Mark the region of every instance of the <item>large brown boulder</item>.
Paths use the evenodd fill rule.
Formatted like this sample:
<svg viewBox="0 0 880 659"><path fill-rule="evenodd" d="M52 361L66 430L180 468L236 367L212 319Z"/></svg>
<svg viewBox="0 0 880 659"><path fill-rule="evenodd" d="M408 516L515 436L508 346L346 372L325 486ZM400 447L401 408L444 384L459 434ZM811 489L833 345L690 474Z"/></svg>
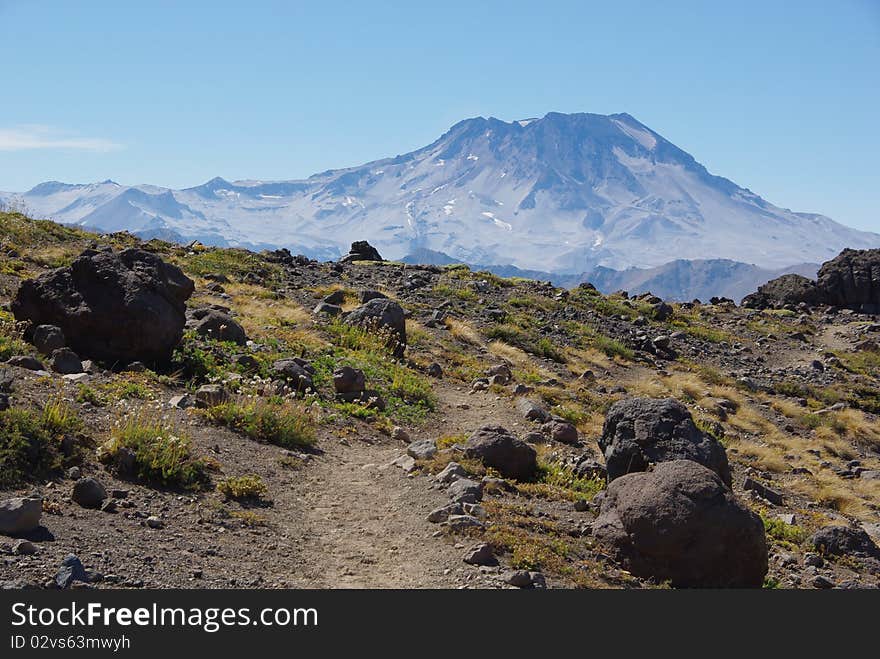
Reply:
<svg viewBox="0 0 880 659"><path fill-rule="evenodd" d="M501 426L483 426L470 436L465 445L465 453L466 457L480 460L485 466L496 469L503 477L521 480L530 478L535 474L537 467L535 450Z"/></svg>
<svg viewBox="0 0 880 659"><path fill-rule="evenodd" d="M864 250L846 249L834 259L824 264L819 271L816 285L824 304L851 309L865 313L876 314L880 313L880 249Z"/></svg>
<svg viewBox="0 0 880 659"><path fill-rule="evenodd" d="M602 500L600 512L592 527L594 539L612 554L613 558L636 576L670 583L676 587L703 587L726 588L761 587L768 568L768 551L763 523L759 516L737 501L732 492L714 472L689 459L660 463L649 472L627 474L611 482Z"/></svg>
<svg viewBox="0 0 880 659"><path fill-rule="evenodd" d="M715 438L697 428L690 413L684 405L673 399L632 398L619 401L611 406L606 416L602 434L598 441L606 460L607 477L609 482L627 473L645 471L652 464L682 459L695 461L714 471L729 488L731 481L731 474L725 450Z"/></svg>
<svg viewBox="0 0 880 659"><path fill-rule="evenodd" d="M69 347L82 356L103 361L126 363L137 361L155 363L167 360L181 338L185 322L185 302L194 291L194 284L179 268L163 261L155 254L132 248L119 252L86 250L68 267L63 267L22 283L12 303L12 311L18 321L30 321L32 326L53 325L61 329Z"/></svg>

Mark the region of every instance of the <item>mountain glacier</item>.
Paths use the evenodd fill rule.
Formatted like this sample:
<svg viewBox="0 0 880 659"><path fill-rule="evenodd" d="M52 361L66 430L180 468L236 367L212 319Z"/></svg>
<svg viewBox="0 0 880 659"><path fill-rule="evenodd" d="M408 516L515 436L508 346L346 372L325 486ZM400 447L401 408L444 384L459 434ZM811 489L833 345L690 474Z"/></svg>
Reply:
<svg viewBox="0 0 880 659"><path fill-rule="evenodd" d="M655 268L676 260L727 259L777 271L795 264L822 263L846 248L880 247L880 235L848 228L820 215L794 212L774 206L752 192L707 171L694 158L628 114L600 115L551 113L542 118L508 122L493 118L473 118L458 123L428 147L361 166L324 172L303 180L270 182L215 179L196 187L176 191L149 185L124 186L111 181L82 185L48 182L23 193L0 193L7 205L23 208L32 215L109 231L128 230L143 236L251 248L284 247L319 258L337 258L353 240L369 240L386 258L399 259L409 254L437 252L447 258L473 264L495 264L561 275L575 275L597 269Z"/></svg>

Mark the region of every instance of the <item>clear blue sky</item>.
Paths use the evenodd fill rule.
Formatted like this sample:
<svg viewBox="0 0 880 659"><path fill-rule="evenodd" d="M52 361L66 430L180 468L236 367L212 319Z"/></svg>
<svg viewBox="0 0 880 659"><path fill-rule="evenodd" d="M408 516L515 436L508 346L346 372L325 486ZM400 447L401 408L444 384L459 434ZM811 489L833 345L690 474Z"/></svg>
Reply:
<svg viewBox="0 0 880 659"><path fill-rule="evenodd" d="M559 112L628 112L696 157L710 169L786 208L824 213L849 225L880 231L880 0L644 1L484 1L251 2L80 1L0 0L0 190L24 190L43 180L86 182L105 179L177 187L196 185L212 177L288 179L402 153L427 144L461 118L481 115L510 120Z"/></svg>

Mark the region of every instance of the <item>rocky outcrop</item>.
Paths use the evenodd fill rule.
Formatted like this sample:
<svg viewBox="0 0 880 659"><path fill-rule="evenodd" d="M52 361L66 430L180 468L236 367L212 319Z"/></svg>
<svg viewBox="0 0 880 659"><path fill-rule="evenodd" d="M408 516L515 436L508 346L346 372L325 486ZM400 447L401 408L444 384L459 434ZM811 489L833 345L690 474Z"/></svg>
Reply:
<svg viewBox="0 0 880 659"><path fill-rule="evenodd" d="M847 249L834 259L824 264L819 271L816 285L823 303L865 313L876 314L880 313L880 249L866 250L855 250Z"/></svg>
<svg viewBox="0 0 880 659"><path fill-rule="evenodd" d="M691 460L676 460L659 464L650 472L627 474L611 482L602 500L600 513L592 528L593 535L599 544L607 548L616 560L636 576L669 583L676 587L705 587L726 588L761 587L768 568L768 552L763 523L759 516L737 501L731 491L714 472Z"/></svg>
<svg viewBox="0 0 880 659"><path fill-rule="evenodd" d="M376 249L370 245L367 241L356 241L351 244L349 253L340 258L340 262L363 261L382 261L384 260Z"/></svg>
<svg viewBox="0 0 880 659"><path fill-rule="evenodd" d="M863 313L880 314L880 249L864 250L847 249L835 258L822 265L815 282L799 275L784 275L761 286L756 293L748 296L743 300L743 306L756 309L779 308L805 303L809 305L825 305L851 309Z"/></svg>
<svg viewBox="0 0 880 659"><path fill-rule="evenodd" d="M863 529L840 526L827 526L817 531L810 539L811 544L822 554L836 556L854 556L880 559L880 549Z"/></svg>
<svg viewBox="0 0 880 659"><path fill-rule="evenodd" d="M819 292L814 281L797 274L786 274L759 287L756 293L746 296L741 303L744 307L755 309L776 309L796 305L800 303L817 304L820 300Z"/></svg>
<svg viewBox="0 0 880 659"><path fill-rule="evenodd" d="M10 307L17 320L30 322L33 326L52 325L60 328L68 346L80 355L104 361L127 363L134 361L153 363L166 361L181 338L185 322L185 302L194 291L194 284L180 269L163 261L154 254L133 248L117 252L108 249L100 251L86 250L68 267L60 268L34 279L23 281Z"/></svg>
<svg viewBox="0 0 880 659"><path fill-rule="evenodd" d="M685 406L673 399L632 398L616 402L609 410L598 443L605 456L608 482L628 473L645 471L653 464L676 460L691 460L713 470L729 488L731 481L731 474L725 450L716 439L697 428L690 413Z"/></svg>

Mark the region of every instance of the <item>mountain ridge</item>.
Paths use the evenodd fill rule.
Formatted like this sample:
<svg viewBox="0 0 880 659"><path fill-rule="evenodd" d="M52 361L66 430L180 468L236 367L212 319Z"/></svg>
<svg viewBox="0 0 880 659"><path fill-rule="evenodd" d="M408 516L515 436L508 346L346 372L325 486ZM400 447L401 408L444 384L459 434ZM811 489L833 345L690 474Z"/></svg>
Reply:
<svg viewBox="0 0 880 659"><path fill-rule="evenodd" d="M880 247L880 235L851 229L819 214L794 212L773 205L751 191L709 171L692 156L627 113L607 115L549 113L541 118L507 122L494 117L463 119L430 144L410 152L356 166L328 170L300 180L265 181L213 179L179 191L150 185L122 186L110 180L89 184L43 183L24 193L0 193L9 205L22 205L34 214L67 223L92 226L105 231L128 230L137 234L159 234L212 244L256 249L284 247L318 258L337 259L354 239L367 239L389 258L398 259L422 250L444 254L456 261L548 273L560 281L602 268L618 271L658 268L674 260L731 260L775 272L798 264L823 262L846 248Z"/></svg>

